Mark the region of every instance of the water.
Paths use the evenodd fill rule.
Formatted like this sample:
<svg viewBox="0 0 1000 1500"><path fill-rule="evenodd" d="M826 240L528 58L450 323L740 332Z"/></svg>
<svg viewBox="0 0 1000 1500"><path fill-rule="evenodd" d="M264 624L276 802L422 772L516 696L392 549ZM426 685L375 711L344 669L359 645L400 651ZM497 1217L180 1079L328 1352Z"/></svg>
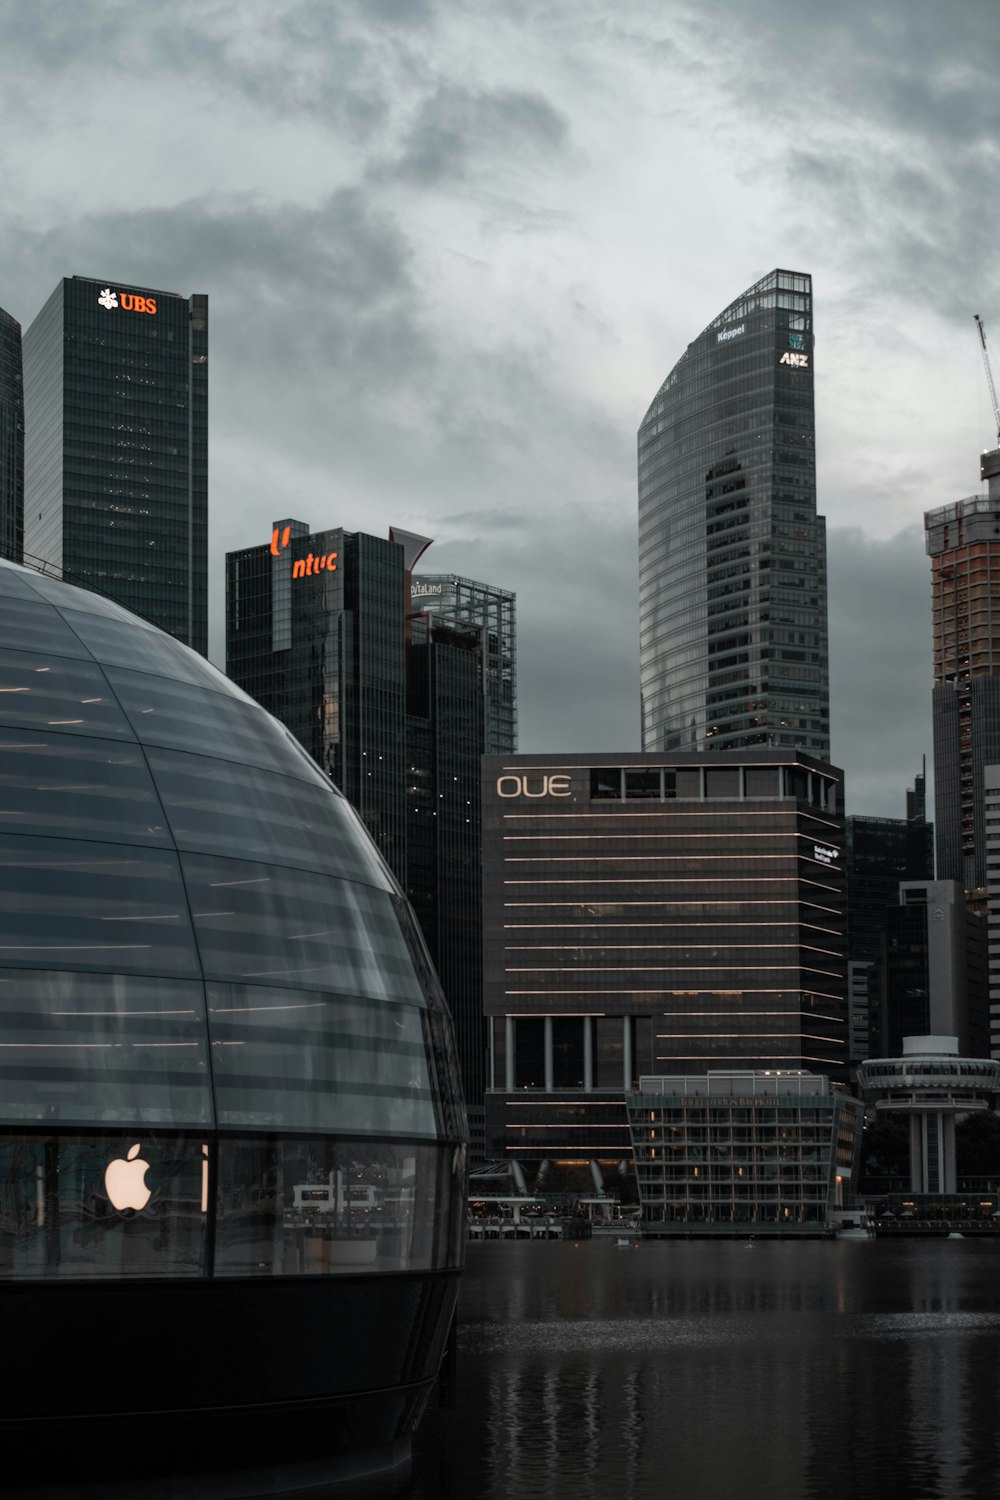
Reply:
<svg viewBox="0 0 1000 1500"><path fill-rule="evenodd" d="M610 1242L470 1244L462 1295L456 1409L430 1408L417 1438L413 1477L393 1492L411 1500L670 1500L730 1496L735 1500L808 1500L812 1497L898 1495L914 1500L991 1496L996 1492L1000 1449L1000 1242L941 1240L894 1243L857 1239L835 1242L650 1243L625 1251Z"/></svg>

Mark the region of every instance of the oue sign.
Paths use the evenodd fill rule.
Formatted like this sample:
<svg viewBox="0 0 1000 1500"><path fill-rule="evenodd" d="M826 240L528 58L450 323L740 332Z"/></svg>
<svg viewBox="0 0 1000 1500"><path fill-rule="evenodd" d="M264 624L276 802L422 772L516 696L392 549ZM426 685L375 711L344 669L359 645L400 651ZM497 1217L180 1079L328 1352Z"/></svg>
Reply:
<svg viewBox="0 0 1000 1500"><path fill-rule="evenodd" d="M499 777L496 784L497 795L502 798L513 798L517 797L538 798L549 796L570 796L570 777L564 774L535 776L506 774Z"/></svg>

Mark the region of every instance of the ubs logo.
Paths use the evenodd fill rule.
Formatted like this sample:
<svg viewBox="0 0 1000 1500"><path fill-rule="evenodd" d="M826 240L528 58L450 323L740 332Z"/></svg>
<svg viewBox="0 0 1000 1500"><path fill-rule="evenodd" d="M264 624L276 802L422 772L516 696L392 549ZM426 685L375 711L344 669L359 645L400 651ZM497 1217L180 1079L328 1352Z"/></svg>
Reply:
<svg viewBox="0 0 1000 1500"><path fill-rule="evenodd" d="M505 774L497 779L496 786L497 795L502 798L512 798L516 797L539 798L549 796L570 796L570 779L567 774L545 775L533 778L526 775Z"/></svg>
<svg viewBox="0 0 1000 1500"><path fill-rule="evenodd" d="M125 292L117 293L110 288L104 288L97 299L99 304L107 310L116 310L120 307L124 310L128 310L155 315L157 311L157 306L155 298L148 298Z"/></svg>

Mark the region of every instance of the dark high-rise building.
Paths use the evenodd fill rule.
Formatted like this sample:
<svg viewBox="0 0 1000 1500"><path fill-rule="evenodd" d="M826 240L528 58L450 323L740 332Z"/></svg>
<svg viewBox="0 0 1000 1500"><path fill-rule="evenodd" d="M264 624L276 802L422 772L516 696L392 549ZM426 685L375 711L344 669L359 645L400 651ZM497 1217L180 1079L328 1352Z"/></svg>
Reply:
<svg viewBox="0 0 1000 1500"><path fill-rule="evenodd" d="M25 465L25 552L60 572L66 580L100 591L203 654L207 652L207 507L208 299L72 277L63 279L24 335Z"/></svg>
<svg viewBox="0 0 1000 1500"><path fill-rule="evenodd" d="M812 281L808 275L776 269L737 298L690 344L661 386L643 420L638 433L640 622L643 749L651 751L758 746L798 747L825 761L829 756L829 716L825 523L816 513L814 433Z"/></svg>
<svg viewBox="0 0 1000 1500"><path fill-rule="evenodd" d="M925 513L926 544L932 569L933 650L934 661L933 716L938 879L955 880L966 889L967 899L980 909L986 909L986 850L984 783L985 766L1000 763L1000 449L981 456L981 477L988 482L988 494L970 497Z"/></svg>
<svg viewBox="0 0 1000 1500"><path fill-rule="evenodd" d="M483 763L484 999L491 1032L492 1075L487 1100L487 1139L491 1152L523 1161L602 1171L632 1155L624 1099L642 1075L704 1074L716 1070L807 1070L843 1080L847 1075L842 788L841 772L795 752L756 750L712 753L486 757Z"/></svg>
<svg viewBox="0 0 1000 1500"><path fill-rule="evenodd" d="M489 625L472 610L444 613L443 600L413 585L412 568L429 539L394 530L389 540L337 528L313 534L306 524L289 518L275 523L270 542L227 556L227 670L234 681L283 722L353 804L412 903L455 1019L474 1156L482 1155L486 1053L482 984L479 767L493 700L484 684L484 661L504 656L497 644L483 646ZM513 596L461 579L468 597L500 596L509 602L510 639L503 646L513 662ZM421 608L429 597L436 601L433 613ZM514 710L501 694L497 706Z"/></svg>
<svg viewBox="0 0 1000 1500"><path fill-rule="evenodd" d="M270 543L227 554L227 671L230 677L285 725L360 814L378 848L402 884L406 878L406 785L405 576L403 547L389 540L335 528L311 534L308 525L288 518L275 524Z"/></svg>
<svg viewBox="0 0 1000 1500"><path fill-rule="evenodd" d="M22 366L22 344L20 324L0 307L0 556L18 562L23 558L24 497L24 416Z"/></svg>
<svg viewBox="0 0 1000 1500"><path fill-rule="evenodd" d="M426 611L479 625L482 631L483 683L486 700L486 753L512 754L517 747L516 666L516 597L512 592L452 574L421 575L413 578L412 596L416 606Z"/></svg>
<svg viewBox="0 0 1000 1500"><path fill-rule="evenodd" d="M933 881L933 824L926 822L926 774L922 771L906 794L906 818L898 819L853 815L845 819L845 842L848 912L848 977L850 1012L850 1055L852 1063L882 1052L881 1018L878 1009L881 990L880 966L889 910L898 907L900 882Z"/></svg>
<svg viewBox="0 0 1000 1500"><path fill-rule="evenodd" d="M883 961L880 966L881 1002L881 1057L897 1057L903 1053L906 1036L956 1036L962 1056L987 1057L990 1053L986 916L967 907L961 886L952 881L902 882L896 905L887 911Z"/></svg>

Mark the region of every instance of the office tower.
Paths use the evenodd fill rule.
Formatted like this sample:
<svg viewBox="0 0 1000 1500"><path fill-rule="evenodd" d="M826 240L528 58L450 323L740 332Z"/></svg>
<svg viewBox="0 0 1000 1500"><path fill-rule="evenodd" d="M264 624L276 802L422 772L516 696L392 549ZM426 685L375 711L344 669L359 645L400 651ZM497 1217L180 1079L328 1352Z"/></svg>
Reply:
<svg viewBox="0 0 1000 1500"><path fill-rule="evenodd" d="M933 719L938 878L955 880L965 888L969 902L985 909L986 868L983 777L985 766L1000 763L1000 449L981 455L980 477L988 482L988 493L963 499L925 513L926 549L931 558L934 668Z"/></svg>
<svg viewBox="0 0 1000 1500"><path fill-rule="evenodd" d="M227 671L230 677L284 724L357 809L378 848L402 885L406 877L406 787L405 576L403 547L389 540L334 528L311 534L308 524L287 518L274 524L271 542L228 554L226 594Z"/></svg>
<svg viewBox="0 0 1000 1500"><path fill-rule="evenodd" d="M904 1037L934 1035L956 1037L962 1056L983 1057L989 1056L989 1015L987 969L987 927L985 915L972 910L965 902L962 887L953 881L901 882L897 904L887 911L883 958L881 966L881 1046L877 1055L896 1058L902 1054Z"/></svg>
<svg viewBox="0 0 1000 1500"><path fill-rule="evenodd" d="M484 671L483 682L486 699L486 753L512 754L517 747L516 675L516 598L512 592L451 574L421 574L413 579L412 596L416 606L426 611L475 624L481 627Z"/></svg>
<svg viewBox="0 0 1000 1500"><path fill-rule="evenodd" d="M713 1070L806 1070L842 1080L847 1076L842 787L840 771L796 752L757 750L703 753L486 757L483 763L484 999L491 1032L492 1075L487 1100L487 1145L498 1156L577 1171L578 1189L590 1173L632 1159L624 1098L642 1075L704 1074Z"/></svg>
<svg viewBox="0 0 1000 1500"><path fill-rule="evenodd" d="M19 562L23 555L24 491L24 419L22 365L22 344L20 324L0 307L0 557Z"/></svg>
<svg viewBox="0 0 1000 1500"><path fill-rule="evenodd" d="M852 1064L881 1051L882 1043L878 1002L880 991L879 970L889 909L897 906L901 881L933 881L933 825L925 821L926 772L922 771L906 794L907 818L899 819L852 815L845 819L845 846L848 923L848 980L850 1024L850 1057Z"/></svg>
<svg viewBox="0 0 1000 1500"><path fill-rule="evenodd" d="M988 975L990 1023L990 1056L1000 1060L1000 764L984 767L984 820L986 844L987 873Z"/></svg>
<svg viewBox="0 0 1000 1500"><path fill-rule="evenodd" d="M205 655L207 648L207 500L208 298L118 285L76 276L62 280L24 335L25 467L25 552L70 580L106 595Z"/></svg>
<svg viewBox="0 0 1000 1500"><path fill-rule="evenodd" d="M313 533L306 523L289 518L275 523L269 542L227 555L227 669L233 680L284 723L355 807L413 906L455 1019L475 1159L482 1155L486 1046L482 1001L479 767L491 708L484 682L484 657L504 653L483 643L487 628L482 620L423 610L427 598L412 578L413 567L430 540L395 529L388 540L337 528ZM512 625L507 659L513 663L513 596L461 579L469 598L497 596ZM499 705L513 720L514 704L500 696Z"/></svg>
<svg viewBox="0 0 1000 1500"><path fill-rule="evenodd" d="M823 760L829 759L829 716L825 523L816 513L814 434L812 281L809 275L775 270L726 307L689 346L660 387L638 432L640 623L643 747L650 752L758 746L796 747Z"/></svg>

